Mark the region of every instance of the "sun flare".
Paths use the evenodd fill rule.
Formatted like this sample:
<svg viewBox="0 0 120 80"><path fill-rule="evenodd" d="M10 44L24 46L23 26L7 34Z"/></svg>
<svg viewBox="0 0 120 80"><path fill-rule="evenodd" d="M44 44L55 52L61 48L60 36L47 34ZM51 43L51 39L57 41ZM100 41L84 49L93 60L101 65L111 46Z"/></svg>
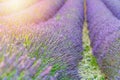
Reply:
<svg viewBox="0 0 120 80"><path fill-rule="evenodd" d="M59 9L63 4L66 1L64 0L7 0L9 1L1 2L0 5L0 24L12 26L24 25L29 24L37 24L37 23L45 21L56 14L57 10L59 10Z"/></svg>
<svg viewBox="0 0 120 80"><path fill-rule="evenodd" d="M8 14L17 12L31 6L32 5L38 1L40 0L9 0L7 1L3 0L1 1L0 2L0 16L7 15Z"/></svg>
<svg viewBox="0 0 120 80"><path fill-rule="evenodd" d="M11 5L10 9L16 10L22 7L24 5L22 3L24 2L21 0L11 0L9 4Z"/></svg>

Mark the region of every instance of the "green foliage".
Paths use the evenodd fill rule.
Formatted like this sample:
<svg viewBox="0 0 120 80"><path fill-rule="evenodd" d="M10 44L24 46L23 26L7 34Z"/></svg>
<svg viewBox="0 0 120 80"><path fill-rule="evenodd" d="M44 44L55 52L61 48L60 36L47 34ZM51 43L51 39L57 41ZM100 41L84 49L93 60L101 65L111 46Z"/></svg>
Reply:
<svg viewBox="0 0 120 80"><path fill-rule="evenodd" d="M8 79L8 80L12 79L10 78L13 77L15 75L16 71L16 70L13 70L13 71L8 74L10 75L7 75Z"/></svg>
<svg viewBox="0 0 120 80"><path fill-rule="evenodd" d="M62 17L58 14L56 17L56 19L58 22L61 18Z"/></svg>
<svg viewBox="0 0 120 80"><path fill-rule="evenodd" d="M60 63L56 63L54 64L50 73L50 75L55 75L56 72L60 70L63 70L67 67L64 65L62 65L62 62L58 62Z"/></svg>
<svg viewBox="0 0 120 80"><path fill-rule="evenodd" d="M88 31L86 26L88 25L85 23L83 31L83 44L84 50L82 54L83 55L83 59L82 60L79 64L79 72L82 77L82 79L80 80L105 80L104 75L105 74L102 74L97 63L97 62L96 58L92 55L92 50L90 44L90 40L88 35Z"/></svg>
<svg viewBox="0 0 120 80"><path fill-rule="evenodd" d="M23 44L25 47L29 47L31 43L31 40L30 40L28 35L25 35L24 38L24 43Z"/></svg>

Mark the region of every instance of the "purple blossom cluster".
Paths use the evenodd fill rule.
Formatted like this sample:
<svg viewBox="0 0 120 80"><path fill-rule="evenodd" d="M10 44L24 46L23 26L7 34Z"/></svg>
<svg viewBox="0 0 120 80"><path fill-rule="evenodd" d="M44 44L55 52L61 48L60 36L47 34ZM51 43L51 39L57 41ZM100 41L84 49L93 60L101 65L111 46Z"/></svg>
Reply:
<svg viewBox="0 0 120 80"><path fill-rule="evenodd" d="M65 73L66 77L68 76L69 80L80 80L80 76L78 74L78 63L82 58L81 54L79 54L83 51L82 44L82 35L83 15L84 17L83 10L83 0L77 0L75 1L71 0L67 0L63 6L57 12L53 17L46 21L36 24L31 24L19 26L0 26L0 79L7 80L57 80L66 80L61 77L62 75L63 77ZM61 66L60 67L65 65L64 69L57 70L54 75L50 75L51 71L56 63L60 63L58 62L62 62L57 66Z"/></svg>
<svg viewBox="0 0 120 80"><path fill-rule="evenodd" d="M120 19L120 3L119 5L120 1L120 0L102 0L107 7L109 9L110 9L113 14L119 19Z"/></svg>
<svg viewBox="0 0 120 80"><path fill-rule="evenodd" d="M120 48L119 49L120 41L119 43L120 35L120 22L112 13L105 5L101 0L87 0L87 21L88 23L89 33L91 41L91 45L93 49L93 52L103 72L105 73L109 80L118 80L120 79L116 79L120 77L120 74L117 72L120 70L118 66L120 65L120 54L119 56ZM114 0L109 0L109 2L116 1L116 0L112 1Z"/></svg>

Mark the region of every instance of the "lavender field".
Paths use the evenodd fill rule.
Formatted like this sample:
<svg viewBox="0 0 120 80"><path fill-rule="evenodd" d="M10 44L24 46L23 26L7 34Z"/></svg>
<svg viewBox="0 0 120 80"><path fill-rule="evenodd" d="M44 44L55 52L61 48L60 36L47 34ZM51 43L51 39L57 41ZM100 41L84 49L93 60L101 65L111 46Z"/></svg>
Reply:
<svg viewBox="0 0 120 80"><path fill-rule="evenodd" d="M120 23L120 19L119 0L0 0L0 80L120 80Z"/></svg>

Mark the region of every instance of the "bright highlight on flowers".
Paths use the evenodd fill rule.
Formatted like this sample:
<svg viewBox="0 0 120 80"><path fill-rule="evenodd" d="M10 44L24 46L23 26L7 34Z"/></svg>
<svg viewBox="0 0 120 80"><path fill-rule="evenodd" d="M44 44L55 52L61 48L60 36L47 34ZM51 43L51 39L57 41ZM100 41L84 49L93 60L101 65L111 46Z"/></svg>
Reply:
<svg viewBox="0 0 120 80"><path fill-rule="evenodd" d="M1 2L0 5L0 24L6 25L9 26L14 26L32 24L36 24L40 22L44 21L50 18L55 15L58 10L60 9L63 4L64 4L65 0L8 0L10 1Z"/></svg>
<svg viewBox="0 0 120 80"><path fill-rule="evenodd" d="M23 1L21 0L11 0L9 4L11 5L10 9L16 10L23 6L22 2L23 4Z"/></svg>
<svg viewBox="0 0 120 80"><path fill-rule="evenodd" d="M17 12L21 10L23 10L28 7L29 7L38 1L40 0L6 0L8 1L4 0L0 0L0 16L8 15L9 14Z"/></svg>

